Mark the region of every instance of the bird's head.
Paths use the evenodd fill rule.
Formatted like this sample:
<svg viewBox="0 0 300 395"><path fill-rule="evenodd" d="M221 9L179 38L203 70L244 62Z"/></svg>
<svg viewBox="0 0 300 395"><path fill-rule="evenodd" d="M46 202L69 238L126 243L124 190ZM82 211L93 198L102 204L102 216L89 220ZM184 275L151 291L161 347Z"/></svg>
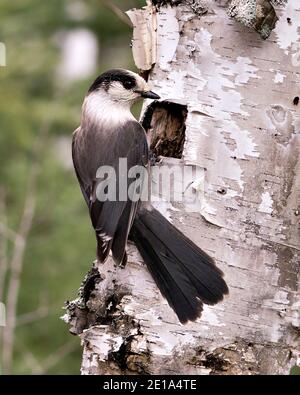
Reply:
<svg viewBox="0 0 300 395"><path fill-rule="evenodd" d="M94 81L87 94L93 94L98 93L107 97L107 99L121 104L121 103L130 105L142 98L159 99L158 95L151 91L146 81L142 77L135 73L124 69L112 69L102 74Z"/></svg>

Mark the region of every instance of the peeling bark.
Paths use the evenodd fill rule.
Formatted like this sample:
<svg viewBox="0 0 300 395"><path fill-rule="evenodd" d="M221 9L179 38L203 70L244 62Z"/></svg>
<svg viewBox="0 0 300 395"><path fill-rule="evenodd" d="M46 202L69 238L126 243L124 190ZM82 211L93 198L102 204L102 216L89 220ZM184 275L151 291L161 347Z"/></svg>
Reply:
<svg viewBox="0 0 300 395"><path fill-rule="evenodd" d="M277 15L273 6L269 0L232 0L229 5L228 10L228 14L232 17L246 26L253 28L260 34L263 39L268 38L273 30L278 19Z"/></svg>
<svg viewBox="0 0 300 395"><path fill-rule="evenodd" d="M205 174L204 197L199 212L191 212L181 205L157 203L157 207L192 240L214 257L219 267L224 271L230 294L223 303L213 307L205 306L202 317L196 322L182 326L157 289L134 247L130 244L126 268L116 267L111 260L94 268L89 280L84 283L79 299L69 305L69 314L65 317L71 324L72 332L80 335L84 349L82 365L82 374L143 374L287 374L300 358L300 305L299 282L300 240L300 113L295 98L299 97L300 63L296 62L296 45L300 40L300 12L298 0L290 0L286 8L277 8L279 20L268 41L263 41L257 33L228 18L226 8L228 1L209 2L208 11L200 16L195 13L188 2L156 2L156 44L155 65L148 78L154 89L166 102L178 104L184 108L184 145L181 159L173 159L177 163L194 164L202 168ZM166 127L165 136L180 130L180 122L168 121L169 112L165 104L144 104L145 121L151 131L159 121ZM149 18L149 7L141 11L132 11L131 17L143 14L141 21ZM134 33L143 58L145 38ZM152 133L149 139L154 142Z"/></svg>
<svg viewBox="0 0 300 395"><path fill-rule="evenodd" d="M132 49L133 55L136 66L141 70L146 71L150 70L156 62L156 33L157 27L156 10L151 1L147 1L147 5L143 9L139 10L131 10L127 12L127 14L133 24L133 28Z"/></svg>

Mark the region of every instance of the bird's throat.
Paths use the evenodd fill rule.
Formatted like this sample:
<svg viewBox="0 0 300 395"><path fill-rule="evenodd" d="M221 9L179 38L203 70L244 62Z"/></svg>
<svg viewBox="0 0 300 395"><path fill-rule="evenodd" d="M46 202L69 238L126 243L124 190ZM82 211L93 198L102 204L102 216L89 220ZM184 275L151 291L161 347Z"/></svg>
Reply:
<svg viewBox="0 0 300 395"><path fill-rule="evenodd" d="M127 121L134 120L135 119L131 112L131 102L124 102L116 101L109 99L108 95L104 93L98 91L88 95L85 99L83 104L82 111L82 124L86 124L107 125L107 127L118 126Z"/></svg>

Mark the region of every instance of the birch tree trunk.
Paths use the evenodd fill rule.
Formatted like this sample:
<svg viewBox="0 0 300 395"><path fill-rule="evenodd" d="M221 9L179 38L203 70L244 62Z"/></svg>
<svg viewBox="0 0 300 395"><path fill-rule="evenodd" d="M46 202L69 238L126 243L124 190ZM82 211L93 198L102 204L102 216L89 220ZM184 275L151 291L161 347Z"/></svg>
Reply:
<svg viewBox="0 0 300 395"><path fill-rule="evenodd" d="M248 12L253 1L154 1L141 10L128 12L134 26L133 54L138 68L148 72L151 85L167 104L144 104L144 123L153 142L159 138L167 143L180 133L184 136L183 150L174 151L175 159L166 159L179 164L196 165L204 171L204 186L202 203L198 212L192 212L183 205L157 203L157 207L190 238L213 257L223 272L231 292L224 302L212 307L205 306L199 321L182 326L160 293L133 245L129 246L129 259L125 268L115 267L112 261L93 267L82 285L79 298L68 305L68 318L72 332L81 336L83 347L82 374L287 374L292 366L300 362L300 315L299 276L300 246L300 108L298 104L300 93L300 10L298 0L290 0L286 6L272 8L260 26ZM160 142L161 154L168 156ZM197 180L193 179L193 188L197 189ZM277 15L279 20L271 33Z"/></svg>

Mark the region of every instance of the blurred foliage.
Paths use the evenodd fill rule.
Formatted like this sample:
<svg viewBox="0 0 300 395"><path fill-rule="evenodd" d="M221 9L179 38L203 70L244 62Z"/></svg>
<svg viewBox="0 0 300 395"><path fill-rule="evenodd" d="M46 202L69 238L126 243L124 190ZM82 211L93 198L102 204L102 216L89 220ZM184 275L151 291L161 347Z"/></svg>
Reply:
<svg viewBox="0 0 300 395"><path fill-rule="evenodd" d="M57 37L60 32L82 27L89 29L96 35L100 47L97 74L117 63L119 67L134 69L130 47L131 29L99 0L84 1L86 11L83 17L74 17L70 11L71 3L83 3L78 0L52 0L47 2L38 0L0 0L0 41L5 43L7 50L7 67L0 67L1 94L0 99L0 185L6 189L6 214L9 228L17 230L24 205L27 178L33 159L33 148L36 140L45 127L48 131L43 140L43 147L37 158L40 168L37 184L37 207L33 224L27 244L21 281L17 315L20 321L16 328L13 374L27 374L43 372L51 374L79 374L81 358L81 349L78 338L72 337L68 332L68 327L58 318L64 313L62 307L66 299L76 297L75 292L95 256L95 242L85 205L72 170L66 168L58 159L55 147L59 136L70 136L79 123L81 105L84 94L95 75L87 79L79 80L67 87L61 87L57 79L57 68L61 55ZM123 10L144 5L144 0L113 1ZM23 316L42 307L49 310L45 317L22 321ZM118 48L125 52L125 57L119 57ZM8 259L13 249L9 243Z"/></svg>
<svg viewBox="0 0 300 395"><path fill-rule="evenodd" d="M73 171L64 167L58 159L55 149L58 136L70 136L79 123L81 103L86 90L94 77L77 81L68 87L61 87L57 79L57 68L61 55L57 37L60 32L82 27L91 30L97 37L99 44L98 74L113 66L134 68L130 49L131 29L99 0L85 0L86 14L80 18L72 16L69 8L76 3L80 5L80 0L52 0L47 2L39 0L0 0L0 41L5 43L7 50L7 67L0 67L1 94L0 99L0 186L6 188L6 214L9 228L17 230L24 203L27 179L34 155L34 145L43 128L48 128L38 160L40 169L37 185L37 207L32 228L27 243L18 302L17 321L13 370L14 374L46 373L51 374L79 374L81 358L81 349L78 338L70 335L66 324L58 318L65 312L61 309L66 299L76 297L75 292L95 256L95 242L85 206ZM114 0L114 4L123 10L144 5L145 0ZM46 312L45 317L29 319L27 314L42 307ZM300 368L294 367L290 374L300 374ZM7 253L10 259L12 247L10 243ZM119 52L125 53L125 59Z"/></svg>
<svg viewBox="0 0 300 395"><path fill-rule="evenodd" d="M290 375L300 375L300 366L298 366L294 365L296 366L292 367L291 372L290 370Z"/></svg>

